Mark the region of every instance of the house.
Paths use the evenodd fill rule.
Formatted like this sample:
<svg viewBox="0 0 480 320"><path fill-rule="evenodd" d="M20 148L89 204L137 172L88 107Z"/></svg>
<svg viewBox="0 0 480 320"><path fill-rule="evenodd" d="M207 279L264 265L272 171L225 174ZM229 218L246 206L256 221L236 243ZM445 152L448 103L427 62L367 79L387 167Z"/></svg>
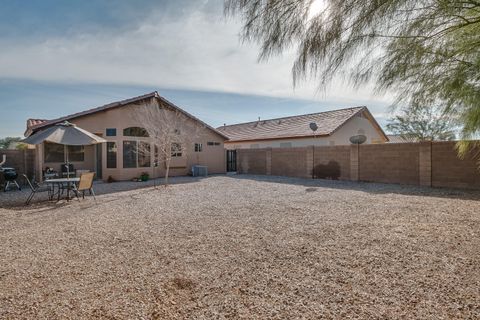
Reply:
<svg viewBox="0 0 480 320"><path fill-rule="evenodd" d="M107 143L87 146L68 146L68 154L69 160L77 170L87 170L96 172L96 177L105 180L110 177L116 180L127 180L139 176L142 172L146 172L157 177L165 175L165 164L160 164L154 171L154 157L138 151L139 145L148 146L149 150L154 150L154 145L142 125L138 120L137 112L143 112L154 104L160 106L169 112L178 112L185 116L186 121L191 121L203 128L193 144L182 147L182 152L176 150L172 157L170 168L170 175L186 175L194 164L207 166L209 173L225 173L225 162L224 142L227 138L224 134L176 106L162 97L156 91L148 94L125 100L115 102L95 108L51 120L39 119L28 119L25 133L27 137L38 131L61 122L68 121L107 140ZM51 143L44 143L36 147L36 172L42 172L48 167L60 172L61 164L65 162L64 146Z"/></svg>
<svg viewBox="0 0 480 320"><path fill-rule="evenodd" d="M274 119L262 120L219 127L216 129L230 139L224 143L227 149L262 148L297 147L316 145L346 145L351 144L350 137L357 135L366 135L366 143L387 143L388 138L380 126L366 107L349 108L329 111ZM316 123L318 128L315 133L310 127L311 122Z"/></svg>

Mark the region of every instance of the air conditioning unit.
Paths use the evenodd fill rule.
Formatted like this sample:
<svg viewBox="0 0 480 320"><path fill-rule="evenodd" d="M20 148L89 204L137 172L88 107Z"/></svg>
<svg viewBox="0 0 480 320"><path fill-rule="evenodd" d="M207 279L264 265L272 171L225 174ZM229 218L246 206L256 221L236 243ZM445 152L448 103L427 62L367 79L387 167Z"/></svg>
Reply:
<svg viewBox="0 0 480 320"><path fill-rule="evenodd" d="M208 176L208 167L206 166L205 166L196 165L192 166L192 174L194 177L201 176Z"/></svg>

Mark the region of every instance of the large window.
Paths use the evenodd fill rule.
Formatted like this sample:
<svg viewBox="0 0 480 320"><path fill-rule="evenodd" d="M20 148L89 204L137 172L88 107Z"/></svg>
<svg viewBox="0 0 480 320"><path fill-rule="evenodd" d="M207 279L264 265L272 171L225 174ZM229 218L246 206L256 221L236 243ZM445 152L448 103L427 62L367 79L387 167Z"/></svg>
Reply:
<svg viewBox="0 0 480 320"><path fill-rule="evenodd" d="M107 128L106 131L106 136L116 136L116 128Z"/></svg>
<svg viewBox="0 0 480 320"><path fill-rule="evenodd" d="M116 162L117 164L117 150L116 143L114 142L107 142L107 168L115 168L117 167Z"/></svg>
<svg viewBox="0 0 480 320"><path fill-rule="evenodd" d="M137 156L136 152L137 146L137 142L135 141L123 141L123 167L126 168L136 168L137 166Z"/></svg>
<svg viewBox="0 0 480 320"><path fill-rule="evenodd" d="M146 142L138 142L137 158L138 166L139 167L150 167L150 144Z"/></svg>
<svg viewBox="0 0 480 320"><path fill-rule="evenodd" d="M130 128L126 128L123 130L123 134L124 136L141 137L149 137L148 133L146 130L146 129L139 127L128 127Z"/></svg>
<svg viewBox="0 0 480 320"><path fill-rule="evenodd" d="M123 141L123 168L150 167L150 144L146 142L128 141Z"/></svg>
<svg viewBox="0 0 480 320"><path fill-rule="evenodd" d="M46 162L61 163L65 162L65 146L60 144L51 143L45 142L44 147L44 161ZM68 154L68 158L69 162L84 162L84 146L67 146Z"/></svg>
<svg viewBox="0 0 480 320"><path fill-rule="evenodd" d="M73 161L82 162L84 161L84 146L69 146L67 147L68 151L68 158L69 162L75 162Z"/></svg>
<svg viewBox="0 0 480 320"><path fill-rule="evenodd" d="M45 142L44 147L44 161L47 162L55 162L62 163L65 161L64 152L64 145L52 143Z"/></svg>

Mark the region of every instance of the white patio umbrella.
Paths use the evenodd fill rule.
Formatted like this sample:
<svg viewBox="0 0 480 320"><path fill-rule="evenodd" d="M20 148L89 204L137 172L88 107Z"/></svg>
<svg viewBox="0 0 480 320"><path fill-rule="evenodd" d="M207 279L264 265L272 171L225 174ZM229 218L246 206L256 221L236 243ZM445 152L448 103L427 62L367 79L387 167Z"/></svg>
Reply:
<svg viewBox="0 0 480 320"><path fill-rule="evenodd" d="M68 150L67 145L89 145L107 142L106 140L75 125L67 121L66 121L38 132L21 141L26 144L37 145L46 142L50 142L64 145L65 149L67 168L67 179L69 176L69 171Z"/></svg>

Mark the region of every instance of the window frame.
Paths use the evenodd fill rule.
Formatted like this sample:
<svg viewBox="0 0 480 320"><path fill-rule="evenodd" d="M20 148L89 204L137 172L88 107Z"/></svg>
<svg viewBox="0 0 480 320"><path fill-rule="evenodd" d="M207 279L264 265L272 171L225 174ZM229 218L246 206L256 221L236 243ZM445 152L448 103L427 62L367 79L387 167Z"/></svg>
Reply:
<svg viewBox="0 0 480 320"><path fill-rule="evenodd" d="M43 147L44 155L44 163L64 163L65 161L65 149L64 145L49 142L45 142ZM52 157L53 154L61 155L61 159L50 159L46 157ZM57 148L62 151L58 151L52 152L51 150L47 150L47 148Z"/></svg>
<svg viewBox="0 0 480 320"><path fill-rule="evenodd" d="M117 135L117 128L106 128L106 136L112 137L116 137Z"/></svg>
<svg viewBox="0 0 480 320"><path fill-rule="evenodd" d="M172 143L171 146L171 157L175 157L175 158L184 156L183 155L183 149L180 143ZM178 146L178 148L176 149L174 149L174 145Z"/></svg>
<svg viewBox="0 0 480 320"><path fill-rule="evenodd" d="M74 145L67 145L67 151L68 161L71 162L84 162L85 160L85 146L81 145L80 146ZM79 152L71 150L77 148L81 149L80 150ZM78 158L73 158L73 156L76 156L79 155L81 156Z"/></svg>
<svg viewBox="0 0 480 320"><path fill-rule="evenodd" d="M123 136L126 137L134 137L145 138L149 138L149 135L146 129L141 127L133 126L122 129L124 130L123 131Z"/></svg>
<svg viewBox="0 0 480 320"><path fill-rule="evenodd" d="M106 168L109 169L116 169L117 167L117 162L118 152L117 143L113 141L107 141L106 146ZM115 151L109 151L109 145L112 145L113 143L113 148L115 148ZM109 157L114 156L114 161ZM112 165L112 160L114 166L110 166Z"/></svg>
<svg viewBox="0 0 480 320"><path fill-rule="evenodd" d="M201 143L195 143L194 146L194 152L202 152L203 150L203 144Z"/></svg>
<svg viewBox="0 0 480 320"><path fill-rule="evenodd" d="M123 151L122 149L123 167L124 169L147 168L152 167L151 150L151 144L149 141L135 140L123 140ZM125 152L126 148L125 146L131 144L134 146L131 152L135 155L128 161L134 160L134 166L130 166L130 164L130 163L125 161L128 156ZM149 146L145 149L148 149L148 154L144 154L139 152L139 148L141 144ZM127 162L129 166L125 166Z"/></svg>

